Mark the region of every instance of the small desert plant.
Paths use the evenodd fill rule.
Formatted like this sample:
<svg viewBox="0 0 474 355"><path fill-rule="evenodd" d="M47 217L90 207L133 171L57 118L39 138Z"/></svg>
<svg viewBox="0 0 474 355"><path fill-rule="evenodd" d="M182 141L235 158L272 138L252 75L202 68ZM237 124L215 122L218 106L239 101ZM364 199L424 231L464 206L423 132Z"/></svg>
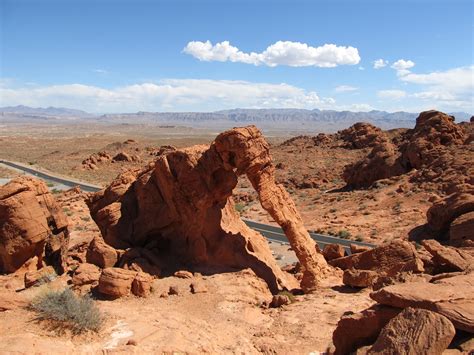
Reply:
<svg viewBox="0 0 474 355"><path fill-rule="evenodd" d="M38 296L31 302L31 307L37 314L36 320L44 321L45 320L50 321L53 327L59 329L70 329L74 334L78 334L88 330L95 331L99 330L103 322L103 318L99 310L95 305L93 300L88 296L84 296L80 297L75 295L69 288L64 290L54 291L50 290L45 293Z"/></svg>
<svg viewBox="0 0 474 355"><path fill-rule="evenodd" d="M51 187L49 188L54 187L55 184L51 182L48 182L46 183L47 187Z"/></svg>
<svg viewBox="0 0 474 355"><path fill-rule="evenodd" d="M351 235L349 231L345 230L340 230L337 234L337 236L343 239L348 239Z"/></svg>
<svg viewBox="0 0 474 355"><path fill-rule="evenodd" d="M235 209L239 214L243 212L245 208L245 205L242 203L239 203L235 204Z"/></svg>
<svg viewBox="0 0 474 355"><path fill-rule="evenodd" d="M364 239L362 235L356 235L355 238L356 241L361 242L364 240Z"/></svg>

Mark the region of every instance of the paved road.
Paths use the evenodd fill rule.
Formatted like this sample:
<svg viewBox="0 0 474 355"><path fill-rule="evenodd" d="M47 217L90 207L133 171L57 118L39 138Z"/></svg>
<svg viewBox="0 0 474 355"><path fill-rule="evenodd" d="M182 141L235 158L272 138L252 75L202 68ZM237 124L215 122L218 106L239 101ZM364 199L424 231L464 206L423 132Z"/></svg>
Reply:
<svg viewBox="0 0 474 355"><path fill-rule="evenodd" d="M8 161L0 159L0 163L15 169L20 170L43 179L60 183L70 187L79 186L83 191L92 192L100 191L101 187L82 182L66 177L61 177L49 172L42 171L37 169L20 163ZM259 232L269 240L284 243L288 243L288 240L280 227L264 224L258 222L247 220L243 221L251 228ZM310 233L310 235L318 244L322 250L327 244L339 244L343 246L348 254L350 254L350 244L356 244L362 246L375 247L372 244L343 239L331 236L314 233Z"/></svg>
<svg viewBox="0 0 474 355"><path fill-rule="evenodd" d="M43 171L26 165L21 163L8 161L0 159L0 163L7 166L27 173L33 175L42 179L51 181L59 183L68 186L73 187L78 186L84 191L89 192L93 192L100 191L101 187L90 184L84 182L78 181L68 177L61 177L54 174L50 172Z"/></svg>

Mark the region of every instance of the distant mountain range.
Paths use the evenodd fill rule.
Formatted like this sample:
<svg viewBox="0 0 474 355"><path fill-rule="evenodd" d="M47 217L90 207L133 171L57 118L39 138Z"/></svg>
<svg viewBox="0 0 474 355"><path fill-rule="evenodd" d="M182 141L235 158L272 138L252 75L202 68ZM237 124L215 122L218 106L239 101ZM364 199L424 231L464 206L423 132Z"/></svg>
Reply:
<svg viewBox="0 0 474 355"><path fill-rule="evenodd" d="M354 112L349 111L290 109L236 109L211 112L145 112L95 115L82 111L73 109L52 107L44 108L33 108L26 106L0 107L0 114L6 119L10 121L14 119L60 119L65 118L70 119L86 119L108 124L144 124L177 125L217 128L225 128L241 124L255 124L262 128L280 130L306 130L333 131L344 128L361 121L369 122L384 129L404 127L413 127L418 113L411 113L402 111L390 113L385 111ZM457 121L469 120L470 114L462 112L450 113L455 116Z"/></svg>
<svg viewBox="0 0 474 355"><path fill-rule="evenodd" d="M11 113L18 114L39 116L64 117L64 116L71 117L89 117L94 115L81 110L58 107L37 108L21 105L17 106L3 107L0 108L0 113Z"/></svg>

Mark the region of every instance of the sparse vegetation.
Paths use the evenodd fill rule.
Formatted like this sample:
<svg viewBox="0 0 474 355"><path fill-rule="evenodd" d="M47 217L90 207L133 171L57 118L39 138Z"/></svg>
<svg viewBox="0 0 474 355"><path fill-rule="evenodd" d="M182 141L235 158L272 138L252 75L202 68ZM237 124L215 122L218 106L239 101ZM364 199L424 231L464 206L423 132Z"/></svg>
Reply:
<svg viewBox="0 0 474 355"><path fill-rule="evenodd" d="M246 206L242 203L236 203L235 206L236 211L240 214L241 213L244 211L245 207Z"/></svg>
<svg viewBox="0 0 474 355"><path fill-rule="evenodd" d="M87 331L93 331L97 332L100 329L104 319L101 313L89 296L76 296L72 290L68 289L56 291L49 290L45 293L38 296L31 302L31 307L37 314L36 320L43 321L49 321L54 328L59 330L70 329L75 335Z"/></svg>
<svg viewBox="0 0 474 355"><path fill-rule="evenodd" d="M349 231L345 230L340 230L337 234L337 236L343 239L349 239L351 235L351 233Z"/></svg>
<svg viewBox="0 0 474 355"><path fill-rule="evenodd" d="M287 296L291 303L294 303L296 300L295 296L290 292L285 290L284 291L280 291L278 294L280 295Z"/></svg>

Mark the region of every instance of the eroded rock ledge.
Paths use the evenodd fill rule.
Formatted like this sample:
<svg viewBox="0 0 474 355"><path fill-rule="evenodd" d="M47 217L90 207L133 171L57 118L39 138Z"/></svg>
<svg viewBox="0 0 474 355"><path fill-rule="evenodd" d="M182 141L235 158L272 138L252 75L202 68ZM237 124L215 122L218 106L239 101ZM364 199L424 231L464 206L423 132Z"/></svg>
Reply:
<svg viewBox="0 0 474 355"><path fill-rule="evenodd" d="M264 238L258 233L247 227L235 210L232 195L239 175L246 174L259 196L261 204L284 230L304 270L301 286L306 292L315 288L328 269L326 262L303 225L302 220L293 202L285 189L274 181L274 167L269 151L269 145L255 125L242 128L236 128L220 134L210 146L200 145L163 153L154 163L142 170L128 171L113 181L110 186L92 196L88 201L91 214L99 227L106 243L118 249L138 247L152 251L159 262L169 268L172 263L237 269L250 268L269 285L272 292L298 287L296 280L278 267Z"/></svg>

